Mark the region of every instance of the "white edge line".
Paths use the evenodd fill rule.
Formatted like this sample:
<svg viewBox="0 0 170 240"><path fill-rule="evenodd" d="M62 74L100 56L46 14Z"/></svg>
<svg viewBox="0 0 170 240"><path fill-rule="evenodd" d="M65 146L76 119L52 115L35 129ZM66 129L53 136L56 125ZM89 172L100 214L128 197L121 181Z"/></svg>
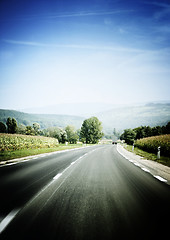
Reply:
<svg viewBox="0 0 170 240"><path fill-rule="evenodd" d="M63 174L61 173L57 174L54 178L53 176L53 179L56 180Z"/></svg>
<svg viewBox="0 0 170 240"><path fill-rule="evenodd" d="M140 167L140 164L136 162L133 162L134 165Z"/></svg>
<svg viewBox="0 0 170 240"><path fill-rule="evenodd" d="M149 173L154 177L159 180L163 182L169 182L167 180L159 176L151 174L151 173L148 169L143 167L144 168L141 167L142 170ZM135 165L137 166L141 166L137 163L137 164L131 160L129 159L127 159ZM119 150L117 146L117 150L121 156L122 155L125 159L126 157L123 155L125 154L122 154Z"/></svg>
<svg viewBox="0 0 170 240"><path fill-rule="evenodd" d="M167 182L167 180L159 176L153 175L154 177L163 182Z"/></svg>
<svg viewBox="0 0 170 240"><path fill-rule="evenodd" d="M142 167L144 168L140 168L144 171L150 173L150 171L146 168Z"/></svg>
<svg viewBox="0 0 170 240"><path fill-rule="evenodd" d="M32 156L28 156L28 160L27 158L26 160L27 157L23 157L24 159L22 160L17 160L21 158L15 159L12 160L16 160L16 162L12 163L3 164L1 165L0 163L0 167L6 167L12 165L21 163L32 160L43 157L48 156L51 154L57 154L69 151L74 151L83 149L92 147L90 146L87 146L83 147L75 148L71 149L61 150L49 153L40 154Z"/></svg>
<svg viewBox="0 0 170 240"><path fill-rule="evenodd" d="M2 233L7 226L9 224L19 211L21 209L15 209L13 210L4 218L0 224L0 233Z"/></svg>

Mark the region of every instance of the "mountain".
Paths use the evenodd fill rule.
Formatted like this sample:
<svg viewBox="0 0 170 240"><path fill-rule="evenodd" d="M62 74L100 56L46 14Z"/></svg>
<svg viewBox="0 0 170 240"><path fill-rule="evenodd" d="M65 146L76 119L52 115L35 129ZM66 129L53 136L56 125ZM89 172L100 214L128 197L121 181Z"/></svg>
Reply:
<svg viewBox="0 0 170 240"><path fill-rule="evenodd" d="M53 126L64 127L68 125L73 125L77 128L80 128L84 119L83 117L66 115L48 114L30 114L18 111L12 110L8 110L0 109L0 121L4 123L6 123L6 121L8 117L15 118L19 124L30 125L31 125L36 122L40 124L41 128L47 128Z"/></svg>
<svg viewBox="0 0 170 240"><path fill-rule="evenodd" d="M141 125L146 126L148 125L152 127L154 126L161 125L165 125L169 120L170 122L170 103L150 103L148 104L136 106L125 106L117 108L111 109L111 110L99 113L96 116L102 121L105 132L109 132L107 133L113 132L114 127L115 129L122 130L128 128L133 128L141 126Z"/></svg>
<svg viewBox="0 0 170 240"><path fill-rule="evenodd" d="M38 107L29 108L25 109L21 109L20 111L28 113L37 114L53 114L62 115L81 116L87 116L97 114L95 113L106 111L111 109L115 107L114 106L113 104L99 103L60 103L62 104L57 104L48 106Z"/></svg>
<svg viewBox="0 0 170 240"><path fill-rule="evenodd" d="M113 129L120 130L120 131L127 128L133 128L141 126L141 125L146 126L148 125L152 127L159 125L166 125L169 120L170 122L170 103L151 103L147 104L143 104L134 106L113 106L109 111L106 107L106 111L102 111L97 113L98 108L94 109L94 105L90 110L87 115L83 117L81 116L66 115L52 114L31 114L18 111L10 110L6 110L0 109L0 121L6 123L7 117L14 117L17 121L19 123L26 125L31 125L36 122L40 124L41 128L46 128L52 126L64 127L68 125L74 125L77 129L81 127L82 123L85 119L89 117L94 116L98 117L101 122L102 120L103 129L106 134L110 134L113 133ZM104 106L103 103L102 110Z"/></svg>

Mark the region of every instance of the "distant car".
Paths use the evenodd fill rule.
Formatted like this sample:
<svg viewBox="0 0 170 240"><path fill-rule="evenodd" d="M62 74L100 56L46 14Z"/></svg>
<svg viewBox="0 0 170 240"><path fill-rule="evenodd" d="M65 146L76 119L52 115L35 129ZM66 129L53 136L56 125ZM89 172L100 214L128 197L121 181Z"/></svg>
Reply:
<svg viewBox="0 0 170 240"><path fill-rule="evenodd" d="M115 141L113 141L112 144L117 144L117 142Z"/></svg>

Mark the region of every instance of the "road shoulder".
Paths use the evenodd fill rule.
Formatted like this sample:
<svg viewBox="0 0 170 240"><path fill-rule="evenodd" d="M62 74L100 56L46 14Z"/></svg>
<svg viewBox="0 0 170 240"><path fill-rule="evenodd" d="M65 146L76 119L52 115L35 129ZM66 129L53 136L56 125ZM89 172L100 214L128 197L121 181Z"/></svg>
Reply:
<svg viewBox="0 0 170 240"><path fill-rule="evenodd" d="M27 162L27 161L43 157L48 156L55 154L57 154L65 152L78 150L91 147L93 146L83 146L81 147L68 149L56 151L47 153L43 153L34 155L27 156L19 158L17 158L9 160L4 161L0 161L0 167L8 166L13 165L19 163Z"/></svg>
<svg viewBox="0 0 170 240"><path fill-rule="evenodd" d="M149 173L159 180L168 184L169 186L170 184L170 167L168 167L157 162L150 160L144 159L144 158L140 156L135 154L135 153L130 152L123 147L122 145L118 144L117 147L118 152L124 157L128 160L135 165L139 167L143 170Z"/></svg>

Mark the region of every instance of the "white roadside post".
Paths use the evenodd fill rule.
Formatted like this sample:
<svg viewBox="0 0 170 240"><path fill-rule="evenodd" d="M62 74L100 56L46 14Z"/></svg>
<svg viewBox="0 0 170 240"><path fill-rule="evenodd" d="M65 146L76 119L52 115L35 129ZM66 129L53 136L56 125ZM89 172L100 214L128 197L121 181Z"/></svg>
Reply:
<svg viewBox="0 0 170 240"><path fill-rule="evenodd" d="M160 159L160 149L161 147L159 145L157 155L157 159Z"/></svg>
<svg viewBox="0 0 170 240"><path fill-rule="evenodd" d="M132 151L133 153L134 151L134 144L133 142Z"/></svg>

